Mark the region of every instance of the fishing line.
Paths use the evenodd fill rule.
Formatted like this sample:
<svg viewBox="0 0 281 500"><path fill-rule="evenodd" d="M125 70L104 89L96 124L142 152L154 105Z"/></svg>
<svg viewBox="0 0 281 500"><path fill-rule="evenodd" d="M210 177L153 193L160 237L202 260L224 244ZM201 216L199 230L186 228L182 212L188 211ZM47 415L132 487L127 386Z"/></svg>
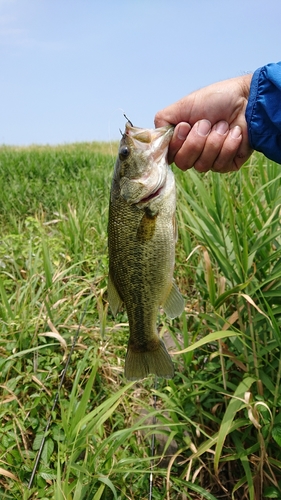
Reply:
<svg viewBox="0 0 281 500"><path fill-rule="evenodd" d="M153 476L152 469L153 471L154 462L153 458L155 454L155 433L153 433L151 439L151 444L150 451L151 455L150 470L151 470L149 478L149 495L148 500L152 500L153 488ZM157 396L154 392L153 399L153 409L156 410ZM154 389L156 392L157 386L157 376L155 376L154 385ZM153 418L153 426L155 426L157 422L156 415L154 415Z"/></svg>
<svg viewBox="0 0 281 500"><path fill-rule="evenodd" d="M69 354L64 368L62 374L60 383L54 399L53 405L49 416L47 422L42 439L35 461L27 489L31 489L35 476L40 460L44 446L45 442L50 426L52 419L52 414L56 407L59 397L60 391L62 387L66 374L70 361L72 355L76 344L78 339L78 335L79 335L83 320L87 311L90 300L90 295L87 301L75 334Z"/></svg>

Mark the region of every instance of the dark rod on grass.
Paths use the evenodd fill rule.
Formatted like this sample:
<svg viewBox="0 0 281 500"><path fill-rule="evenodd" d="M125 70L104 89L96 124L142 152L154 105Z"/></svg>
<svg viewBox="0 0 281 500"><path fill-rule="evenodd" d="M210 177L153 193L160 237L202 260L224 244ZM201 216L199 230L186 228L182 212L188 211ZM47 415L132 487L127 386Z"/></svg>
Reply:
<svg viewBox="0 0 281 500"><path fill-rule="evenodd" d="M52 418L52 414L56 407L59 397L60 391L62 387L66 374L70 361L72 355L76 344L81 327L82 323L88 307L90 299L90 296L87 301L82 315L75 335L73 341L69 355L68 355L64 370L63 370L58 390L55 396L52 408L49 416L47 422L39 449L36 458L28 485L28 489L31 489L40 460L44 446L46 438L48 433Z"/></svg>

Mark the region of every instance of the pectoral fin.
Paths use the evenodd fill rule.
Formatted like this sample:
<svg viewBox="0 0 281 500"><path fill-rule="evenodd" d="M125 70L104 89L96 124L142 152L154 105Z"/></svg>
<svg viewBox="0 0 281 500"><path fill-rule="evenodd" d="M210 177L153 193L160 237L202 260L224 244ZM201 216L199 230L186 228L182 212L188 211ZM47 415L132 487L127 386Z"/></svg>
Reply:
<svg viewBox="0 0 281 500"><path fill-rule="evenodd" d="M114 284L110 275L109 273L108 280L108 285L107 289L108 293L108 299L110 306L111 309L114 316L116 315L122 304L122 300Z"/></svg>
<svg viewBox="0 0 281 500"><path fill-rule="evenodd" d="M170 292L162 305L166 314L172 319L176 317L180 316L184 309L184 300L174 281L173 280L172 286Z"/></svg>

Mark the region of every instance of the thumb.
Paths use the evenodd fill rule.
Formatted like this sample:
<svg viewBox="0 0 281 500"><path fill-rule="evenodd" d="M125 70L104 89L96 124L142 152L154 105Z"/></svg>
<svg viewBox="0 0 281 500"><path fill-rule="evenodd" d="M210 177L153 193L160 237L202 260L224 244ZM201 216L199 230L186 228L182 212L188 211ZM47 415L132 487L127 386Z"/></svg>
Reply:
<svg viewBox="0 0 281 500"><path fill-rule="evenodd" d="M155 127L165 126L169 124L176 125L181 122L190 122L190 113L192 109L193 96L186 96L186 97L167 107L157 112L154 119Z"/></svg>
<svg viewBox="0 0 281 500"><path fill-rule="evenodd" d="M154 119L155 128L166 126L172 124L166 117L165 114L165 110L163 110L158 112L157 112Z"/></svg>

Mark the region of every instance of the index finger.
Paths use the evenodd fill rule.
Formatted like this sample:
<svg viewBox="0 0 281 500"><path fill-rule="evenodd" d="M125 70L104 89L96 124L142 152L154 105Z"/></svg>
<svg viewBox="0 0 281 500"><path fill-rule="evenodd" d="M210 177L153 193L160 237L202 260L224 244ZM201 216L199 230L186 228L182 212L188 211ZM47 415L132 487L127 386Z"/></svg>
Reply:
<svg viewBox="0 0 281 500"><path fill-rule="evenodd" d="M169 164L173 163L175 157L185 141L191 129L191 125L190 124L185 122L181 122L175 127L173 135L169 145L168 158L168 162Z"/></svg>

